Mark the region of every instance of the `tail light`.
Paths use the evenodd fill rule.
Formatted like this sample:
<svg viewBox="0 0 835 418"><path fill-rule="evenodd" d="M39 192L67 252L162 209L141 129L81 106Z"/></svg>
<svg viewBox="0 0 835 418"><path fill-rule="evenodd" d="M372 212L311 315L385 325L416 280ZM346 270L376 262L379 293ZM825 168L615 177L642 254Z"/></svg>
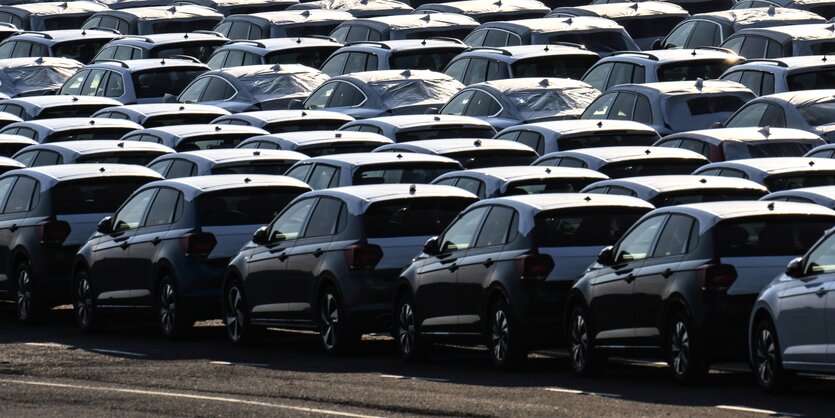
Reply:
<svg viewBox="0 0 835 418"><path fill-rule="evenodd" d="M531 255L524 255L516 258L516 270L521 280L545 280L554 267L554 261L548 254L533 254Z"/></svg>
<svg viewBox="0 0 835 418"><path fill-rule="evenodd" d="M374 269L383 257L383 251L378 245L352 245L344 250L345 259L351 270L367 270Z"/></svg>
<svg viewBox="0 0 835 418"><path fill-rule="evenodd" d="M698 279L705 290L727 290L735 281L737 277L737 273L735 269L732 265L720 264L708 264L700 267L696 270Z"/></svg>
<svg viewBox="0 0 835 418"><path fill-rule="evenodd" d="M41 244L48 245L59 245L63 243L70 234L71 228L67 222L59 221L47 221L37 224Z"/></svg>
<svg viewBox="0 0 835 418"><path fill-rule="evenodd" d="M215 237L209 233L189 233L180 238L184 253L186 257L191 257L204 258L208 256L217 244Z"/></svg>

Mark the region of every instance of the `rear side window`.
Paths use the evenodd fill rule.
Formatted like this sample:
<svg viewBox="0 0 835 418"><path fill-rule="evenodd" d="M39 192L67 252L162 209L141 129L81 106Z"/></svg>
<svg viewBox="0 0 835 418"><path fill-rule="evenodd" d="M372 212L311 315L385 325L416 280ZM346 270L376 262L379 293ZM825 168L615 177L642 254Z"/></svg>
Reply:
<svg viewBox="0 0 835 418"><path fill-rule="evenodd" d="M821 237L826 230L832 226L832 217L821 218L802 216L774 216L750 219L734 220L722 222L715 227L713 235L716 257L756 257L802 255Z"/></svg>
<svg viewBox="0 0 835 418"><path fill-rule="evenodd" d="M433 198L418 198L379 202L372 204L363 216L363 221L367 238L380 238L422 236L434 236L440 234L447 225L463 210L474 201L470 199L452 198Z"/></svg>
<svg viewBox="0 0 835 418"><path fill-rule="evenodd" d="M182 211L182 196L180 192L176 190L167 188L160 188L156 195L147 215L143 226L148 227L167 225L178 219L179 216Z"/></svg>
<svg viewBox="0 0 835 418"><path fill-rule="evenodd" d="M37 205L37 190L38 182L32 178L20 176L14 185L3 210L3 214L26 212Z"/></svg>
<svg viewBox="0 0 835 418"><path fill-rule="evenodd" d="M112 213L139 187L154 179L139 177L127 177L123 178L111 178L104 182L99 179L70 181L60 183L52 189L52 204L54 213L58 215L65 215L95 213Z"/></svg>
<svg viewBox="0 0 835 418"><path fill-rule="evenodd" d="M697 224L695 220L687 216L679 215L671 215L666 223L653 253L653 257L663 257L679 255L687 253L693 247L689 245L692 240L695 244L695 238L691 238L697 229Z"/></svg>
<svg viewBox="0 0 835 418"><path fill-rule="evenodd" d="M515 238L515 231L518 226L518 220L516 220L516 212L512 209L504 207L494 206L483 223L481 230L476 242L475 247L487 247L499 245L503 245ZM512 225L514 230L511 230Z"/></svg>
<svg viewBox="0 0 835 418"><path fill-rule="evenodd" d="M327 236L335 234L338 230L344 226L345 221L339 222L342 213L344 212L343 207L343 203L339 200L331 198L321 198L315 208L308 223L308 226L304 233L304 238Z"/></svg>
<svg viewBox="0 0 835 418"><path fill-rule="evenodd" d="M333 166L323 165L320 164L315 167L308 183L312 189L317 190L336 186L338 184L339 174L339 169Z"/></svg>
<svg viewBox="0 0 835 418"><path fill-rule="evenodd" d="M172 164L166 176L167 179L174 179L184 177L190 177L196 175L197 169L197 165L189 161L183 160L175 160Z"/></svg>
<svg viewBox="0 0 835 418"><path fill-rule="evenodd" d="M617 208L605 208L580 212L564 211L547 211L536 216L534 229L536 242L539 247L568 247L601 246L612 245L645 213L646 209Z"/></svg>
<svg viewBox="0 0 835 418"><path fill-rule="evenodd" d="M287 204L305 190L295 188L265 187L261 188L243 188L206 193L197 198L197 207L198 217L201 226L264 225L268 224Z"/></svg>

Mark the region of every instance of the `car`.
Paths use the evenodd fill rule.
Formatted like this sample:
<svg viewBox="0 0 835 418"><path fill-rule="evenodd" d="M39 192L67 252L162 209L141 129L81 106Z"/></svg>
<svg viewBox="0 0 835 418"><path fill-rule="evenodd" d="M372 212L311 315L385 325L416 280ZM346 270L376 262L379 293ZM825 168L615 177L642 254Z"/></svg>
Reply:
<svg viewBox="0 0 835 418"><path fill-rule="evenodd" d="M748 335L747 324L756 296L780 271L787 261L806 251L835 221L835 211L808 203L730 201L677 205L657 209L644 216L616 244L601 251L596 262L574 285L570 295L565 323L572 368L579 374L589 374L603 365L605 355L660 357L667 361L675 379L684 383L698 382L706 375L712 363L740 360L746 357Z"/></svg>
<svg viewBox="0 0 835 418"><path fill-rule="evenodd" d="M36 96L48 94L53 94L60 89L63 83L84 66L82 63L71 59L51 57L40 57L36 58L12 58L0 60L0 94L5 95L4 99L25 96Z"/></svg>
<svg viewBox="0 0 835 418"><path fill-rule="evenodd" d="M211 8L190 4L179 4L181 5L135 7L116 10L107 10L96 13L91 16L81 25L81 29L112 29L123 35L150 35L154 34L191 32L199 30L211 30L223 19L223 15Z"/></svg>
<svg viewBox="0 0 835 418"><path fill-rule="evenodd" d="M383 41L407 39L421 39L435 37L447 37L461 40L474 29L478 26L478 22L468 16L449 13L435 13L431 14L412 14L347 20L339 25L330 33L331 37L342 43L348 43L366 41Z"/></svg>
<svg viewBox="0 0 835 418"><path fill-rule="evenodd" d="M522 45L502 47L473 47L452 59L443 71L466 85L489 81L511 78L540 77L551 77L581 79L584 73L600 58L598 54L587 49L581 45L559 43L542 45Z"/></svg>
<svg viewBox="0 0 835 418"><path fill-rule="evenodd" d="M805 157L824 158L833 158L835 155L835 144L828 144L824 145L821 145L814 148L808 152L804 155Z"/></svg>
<svg viewBox="0 0 835 418"><path fill-rule="evenodd" d="M476 168L451 172L438 176L431 184L454 186L471 192L481 199L520 195L550 193L575 193L592 183L609 178L605 175L592 170L582 168L515 166L509 165L481 168Z"/></svg>
<svg viewBox="0 0 835 418"><path fill-rule="evenodd" d="M318 69L330 55L339 49L342 45L331 39L326 39L315 37L299 37L297 38L283 38L248 40L240 40L230 41L216 49L206 63L212 70L245 65L299 64Z"/></svg>
<svg viewBox="0 0 835 418"><path fill-rule="evenodd" d="M748 102L741 107L720 126L728 128L748 127L790 128L803 130L820 136L828 142L835 142L835 128L832 124L835 120L835 114L831 111L835 98L835 89L823 89L778 93L770 95L761 96Z"/></svg>
<svg viewBox="0 0 835 418"><path fill-rule="evenodd" d="M679 5L689 12L691 15L696 14L727 10L739 3L729 0L676 0L670 2ZM626 0L592 0L591 4L595 5L600 4L605 4L625 2L630 2Z"/></svg>
<svg viewBox="0 0 835 418"><path fill-rule="evenodd" d="M0 175L8 171L26 168L26 166L18 161L8 157L0 157Z"/></svg>
<svg viewBox="0 0 835 418"><path fill-rule="evenodd" d="M445 156L456 160L462 164L465 169L469 169L504 166L517 166L528 165L538 158L538 154L531 148L523 144L489 139L452 138L444 139L415 141L404 143L383 145L377 148L372 152L411 152L424 154Z"/></svg>
<svg viewBox="0 0 835 418"><path fill-rule="evenodd" d="M153 6L166 6L172 3L170 0L96 0L101 3L106 5L112 10L117 10L129 8Z"/></svg>
<svg viewBox="0 0 835 418"><path fill-rule="evenodd" d="M65 30L76 29L88 18L95 13L108 10L107 6L98 1L80 1L56 2L35 2L27 4L6 5L0 6L0 20L10 23L20 30L31 31Z"/></svg>
<svg viewBox="0 0 835 418"><path fill-rule="evenodd" d="M833 2L828 0L815 0L807 1L801 0L742 0L732 7L736 9L763 7L769 7L769 6L790 8L810 11L828 19L835 17L835 10L833 10Z"/></svg>
<svg viewBox="0 0 835 418"><path fill-rule="evenodd" d="M546 17L553 18L559 18L585 16L590 16L611 19L621 25L630 35L640 49L645 50L650 49L654 42L664 37L678 24L690 16L688 12L678 4L660 1L643 1L634 3L621 3L597 4L569 7L557 7Z"/></svg>
<svg viewBox="0 0 835 418"><path fill-rule="evenodd" d="M34 140L40 143L48 143L65 141L88 140L114 140L120 138L124 135L143 127L130 121L97 118L69 117L27 121L14 123L0 129L0 134L20 135Z"/></svg>
<svg viewBox="0 0 835 418"><path fill-rule="evenodd" d="M217 48L226 43L228 39L219 34L211 32L198 32L187 33L163 33L140 36L129 35L112 40L99 49L92 61L102 61L111 59L122 60L131 60L151 58L167 58L187 56L192 57L201 62L207 62ZM0 45L0 53L2 53L2 45Z"/></svg>
<svg viewBox="0 0 835 418"><path fill-rule="evenodd" d="M71 302L72 262L83 242L94 232L97 221L111 213L138 187L161 178L157 173L140 166L105 164L75 164L14 170L0 176L0 187L4 211L0 227L0 252L0 271L4 279L0 283L0 298L15 302L17 319L25 323L36 322L45 310Z"/></svg>
<svg viewBox="0 0 835 418"><path fill-rule="evenodd" d="M425 70L408 70L397 70L368 71L333 77L323 83L307 97L301 105L304 110L328 110L345 114L356 119L376 118L391 115L402 115L423 114L440 107L464 86L459 82L446 74Z"/></svg>
<svg viewBox="0 0 835 418"><path fill-rule="evenodd" d="M352 43L341 48L335 52L321 65L320 70L331 77L365 71L388 70L429 70L437 72L441 72L450 60L467 49L466 45L454 38L429 38L427 39L408 39L392 41L368 41Z"/></svg>
<svg viewBox="0 0 835 418"><path fill-rule="evenodd" d="M139 124L146 128L150 128L175 125L194 124L202 124L210 122L218 117L230 114L227 110L215 106L195 104L155 103L153 104L145 104L123 105L103 108L92 115L91 117L128 120Z"/></svg>
<svg viewBox="0 0 835 418"><path fill-rule="evenodd" d="M400 116L386 116L353 121L342 126L338 131L350 131L367 132L380 134L396 142L405 142L430 139L457 138L492 138L495 134L495 129L487 123L477 118L465 116L437 115L402 115Z"/></svg>
<svg viewBox="0 0 835 418"><path fill-rule="evenodd" d="M680 81L617 85L608 89L586 108L580 119L599 120L631 120L651 126L662 136L680 132L709 128L719 121L728 118L749 101L757 97L748 88L738 83L727 81L715 81L698 79L694 81Z"/></svg>
<svg viewBox="0 0 835 418"><path fill-rule="evenodd" d="M205 150L181 152L160 156L147 164L148 167L162 175L167 179L210 175L245 174L282 175L295 163L308 158L306 155L292 151L238 149L211 149Z"/></svg>
<svg viewBox="0 0 835 418"><path fill-rule="evenodd" d="M168 96L180 94L185 87L208 69L205 65L188 59L160 58L122 61L116 60L105 60L89 64L64 81L57 94L65 95L110 97L124 104L161 103Z"/></svg>
<svg viewBox="0 0 835 418"><path fill-rule="evenodd" d="M24 120L45 119L64 117L90 117L94 113L102 108L121 105L121 103L111 98L91 96L47 95L45 96L31 96L0 100L0 111L14 115Z"/></svg>
<svg viewBox="0 0 835 418"><path fill-rule="evenodd" d="M288 7L288 10L336 10L350 13L354 17L359 18L378 17L383 16L400 15L412 13L415 10L407 3L393 0L317 0L313 1L300 2Z"/></svg>
<svg viewBox="0 0 835 418"><path fill-rule="evenodd" d="M237 148L255 149L275 149L295 151L313 157L337 154L370 152L381 146L394 143L391 139L378 134L367 132L341 131L303 131L301 132L290 132L252 137L239 144Z"/></svg>
<svg viewBox="0 0 835 418"><path fill-rule="evenodd" d="M196 4L216 10L226 16L237 14L248 14L262 12L285 10L287 7L298 4L298 0L203 0L185 0L176 2L173 4Z"/></svg>
<svg viewBox="0 0 835 418"><path fill-rule="evenodd" d="M675 49L639 52L635 51L616 52L600 60L594 65L582 76L582 80L600 91L605 91L611 87L622 84L636 83L635 84L703 79L716 79L732 66L740 62L743 58L729 52L712 48L696 48L691 50Z"/></svg>
<svg viewBox="0 0 835 418"><path fill-rule="evenodd" d="M344 21L354 19L350 13L336 10L285 10L281 11L264 12L249 14L243 14L228 16L212 30L232 40L255 40L269 38L294 38L315 36L328 36L331 31Z"/></svg>
<svg viewBox="0 0 835 418"><path fill-rule="evenodd" d="M338 187L361 185L374 185L400 183L428 184L441 175L448 172L463 169L462 165L457 161L446 157L414 153L348 153L344 154L321 156L307 159L297 162L284 174L305 182L315 190Z"/></svg>
<svg viewBox="0 0 835 418"><path fill-rule="evenodd" d="M199 124L192 124L188 125L175 125L152 128L138 129L121 137L120 140L131 141L150 142L164 145L173 148L179 152L196 150L233 148L246 139L255 136L269 134L264 130L256 127L233 125Z"/></svg>
<svg viewBox="0 0 835 418"><path fill-rule="evenodd" d="M95 232L79 250L73 265L73 302L78 326L85 332L101 331L119 312L153 315L162 335L168 338L178 338L187 334L196 320L220 318L221 286L227 263L250 238L253 230L268 222L292 200L310 189L301 182L280 176L242 175L204 176L154 182L137 189L114 214L101 220Z"/></svg>
<svg viewBox="0 0 835 418"><path fill-rule="evenodd" d="M0 41L4 40L13 35L21 33L22 31L10 23L4 22L0 22Z"/></svg>
<svg viewBox="0 0 835 418"><path fill-rule="evenodd" d="M39 143L27 137L19 135L0 134L0 156L7 157L11 157L20 150L28 146L37 144Z"/></svg>
<svg viewBox="0 0 835 418"><path fill-rule="evenodd" d="M438 111L438 114L476 117L489 123L498 130L522 124L554 120L577 119L590 104L600 95L600 91L581 81L561 78L515 78L513 79L497 80L469 85L454 96Z"/></svg>
<svg viewBox="0 0 835 418"><path fill-rule="evenodd" d="M213 105L234 113L258 110L287 109L292 100L302 100L329 78L315 69L296 64L276 64L274 65L250 65L209 71L196 78L184 88L177 98L177 102L190 104L195 103Z"/></svg>
<svg viewBox="0 0 835 418"><path fill-rule="evenodd" d="M495 139L506 140L522 143L534 149L540 156L557 151L564 151L582 148L588 148L608 146L649 146L656 142L660 137L652 127L637 122L610 120L606 121L580 120L563 120L557 121L530 123L514 126L504 129L496 134Z"/></svg>
<svg viewBox="0 0 835 418"><path fill-rule="evenodd" d="M759 96L801 90L830 89L835 88L835 63L829 63L826 55L814 55L768 59L747 59L726 70L719 79L738 82L746 86Z"/></svg>
<svg viewBox="0 0 835 418"><path fill-rule="evenodd" d="M424 360L430 353L431 344L438 342L486 344L494 367L502 369L518 368L532 349L562 347L562 322L556 313L562 310L573 281L594 258L595 252L617 240L637 219L653 208L650 204L632 197L576 194L540 194L487 199L474 204L460 214L439 236L428 241L423 250L401 274L395 288L394 333L402 358L412 361Z"/></svg>
<svg viewBox="0 0 835 418"><path fill-rule="evenodd" d="M69 29L65 30L56 30L37 32L20 32L6 38L0 45L0 59L23 57L56 57L72 59L86 64L93 60L93 57L102 46L121 35L106 30Z"/></svg>
<svg viewBox="0 0 835 418"><path fill-rule="evenodd" d="M738 178L720 178L704 176L684 175L661 175L657 176L643 176L599 181L591 184L580 191L580 193L589 193L633 196L649 202L657 208L683 204L720 201L757 200L766 195L768 191L764 186L749 180Z"/></svg>
<svg viewBox="0 0 835 418"><path fill-rule="evenodd" d="M828 53L835 49L835 36L830 29L832 24L826 23L818 23L814 24L778 26L762 28L752 28L739 31L724 41L721 46L749 59L764 58L775 58L810 55L820 55Z"/></svg>
<svg viewBox="0 0 835 418"><path fill-rule="evenodd" d="M9 113L5 112L0 112L0 128L7 126L10 124L20 122L24 121L21 118Z"/></svg>
<svg viewBox="0 0 835 418"><path fill-rule="evenodd" d="M618 146L605 147L585 148L550 153L543 155L531 164L535 166L586 168L600 172L614 179L618 178L657 175L688 174L710 162L703 156L690 150L661 147Z"/></svg>
<svg viewBox="0 0 835 418"><path fill-rule="evenodd" d="M221 116L215 119L211 123L222 125L231 125L252 126L260 128L272 133L295 132L314 130L334 130L355 119L339 112L308 110L269 110L267 111L251 111Z"/></svg>
<svg viewBox="0 0 835 418"><path fill-rule="evenodd" d="M424 3L415 8L416 13L451 13L469 16L481 23L487 22L542 18L546 16L552 9L538 0L504 0L500 2L488 3L476 0L461 0L439 3Z"/></svg>
<svg viewBox="0 0 835 418"><path fill-rule="evenodd" d="M113 140L82 140L78 141L68 141L39 144L28 146L15 153L12 158L27 167L35 167L66 164L131 164L144 166L159 156L176 152L172 149L160 144Z"/></svg>
<svg viewBox="0 0 835 418"><path fill-rule="evenodd" d="M239 345L253 344L266 326L318 331L323 349L330 353L345 353L356 347L363 333L390 331L395 284L400 272L420 250L427 238L441 231L460 211L476 200L475 196L462 190L446 186L392 184L388 185L342 187L306 193L295 200L267 226L257 230L252 241L231 262L224 281L223 309L227 334L232 342Z"/></svg>
<svg viewBox="0 0 835 418"><path fill-rule="evenodd" d="M732 177L748 179L763 185L772 192L805 187L829 185L835 184L835 160L823 158L795 157L773 157L769 158L754 158L712 163L699 168L692 173L695 175Z"/></svg>
<svg viewBox="0 0 835 418"><path fill-rule="evenodd" d="M624 28L613 20L595 17L581 16L582 17L526 19L520 20L488 22L481 25L465 38L464 42L473 47L500 47L520 45L528 45L551 44L565 42L583 46L589 50L602 56L606 56L616 51L639 50L640 49Z"/></svg>
<svg viewBox="0 0 835 418"><path fill-rule="evenodd" d="M688 149L703 155L712 162L718 162L738 159L772 157L797 157L802 156L814 148L827 143L818 136L802 130L781 128L725 128L690 131L666 136L655 143L654 146Z"/></svg>
<svg viewBox="0 0 835 418"><path fill-rule="evenodd" d="M712 46L717 47L736 32L746 28L791 25L816 24L825 23L825 18L810 12L793 9L768 7L738 10L726 10L695 14L675 27L654 49L663 49L678 48L689 49Z"/></svg>
<svg viewBox="0 0 835 418"><path fill-rule="evenodd" d="M791 202L812 203L826 207L831 209L835 209L835 186L814 186L780 191L770 193L759 200L766 201L784 201Z"/></svg>

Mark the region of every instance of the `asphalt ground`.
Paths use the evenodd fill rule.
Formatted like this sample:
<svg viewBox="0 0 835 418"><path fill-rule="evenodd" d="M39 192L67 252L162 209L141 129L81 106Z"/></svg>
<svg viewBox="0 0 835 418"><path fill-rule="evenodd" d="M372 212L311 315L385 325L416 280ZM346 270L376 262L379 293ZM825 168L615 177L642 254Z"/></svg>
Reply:
<svg viewBox="0 0 835 418"><path fill-rule="evenodd" d="M486 350L449 346L437 346L430 361L420 364L403 363L391 338L383 336L366 337L355 355L334 358L321 352L316 334L272 330L261 344L251 349L231 346L219 321L198 323L190 339L166 342L147 322L131 320L112 325L105 334L85 335L75 328L71 309L52 310L39 326L17 325L10 306L0 306L0 417L208 417L323 416L363 417L390 416L553 417L610 417L769 416L835 416L835 379L820 377L803 377L789 394L767 395L759 390L743 364L713 370L705 383L695 387L677 386L661 363L613 360L599 377L583 378L571 375L567 359L547 354L533 354L522 372L505 373L492 370Z"/></svg>

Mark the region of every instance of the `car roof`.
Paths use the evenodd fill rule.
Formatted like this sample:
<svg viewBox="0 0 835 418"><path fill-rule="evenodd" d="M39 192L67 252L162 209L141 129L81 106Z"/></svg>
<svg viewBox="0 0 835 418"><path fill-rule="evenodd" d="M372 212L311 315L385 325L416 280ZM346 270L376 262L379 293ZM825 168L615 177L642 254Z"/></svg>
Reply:
<svg viewBox="0 0 835 418"><path fill-rule="evenodd" d="M666 159L670 158L693 159L708 161L705 157L700 154L686 149L666 147L624 146L611 146L607 147L584 148L565 151L559 151L550 153L540 157L542 159L555 156L576 157L587 157L607 163L637 159Z"/></svg>
<svg viewBox="0 0 835 418"><path fill-rule="evenodd" d="M121 106L120 102L114 99L106 97L81 95L77 96L73 95L45 95L41 96L31 96L17 97L8 99L0 100L1 104L18 104L26 107L45 108L54 106L75 105L92 105L115 106Z"/></svg>
<svg viewBox="0 0 835 418"><path fill-rule="evenodd" d="M545 89L552 89L556 90L565 89L576 89L580 88L593 89L592 86L582 81L568 78L543 77L529 77L525 78L519 78L499 79L468 85L465 89L490 87L496 91L503 93L508 93L535 90L541 91ZM599 92L595 89L593 99Z"/></svg>
<svg viewBox="0 0 835 418"><path fill-rule="evenodd" d="M129 114L144 116L150 116L179 113L179 112L194 113L202 113L224 115L231 114L227 111L217 106L200 104L172 103L151 103L147 104L140 104L122 105L104 108L95 113L110 111L117 111Z"/></svg>
<svg viewBox="0 0 835 418"><path fill-rule="evenodd" d="M693 81L676 81L658 82L638 84L622 84L611 87L606 92L619 90L636 91L640 91L646 94L651 92L653 96L660 95L668 96L700 94L716 94L736 92L751 92L748 88L741 84L732 81L716 80L699 80Z"/></svg>
<svg viewBox="0 0 835 418"><path fill-rule="evenodd" d="M10 171L2 175L5 176L12 174L25 174L37 179L41 184L41 191L47 190L59 182L95 178L101 178L127 176L134 176L149 177L155 179L163 179L160 174L150 169L140 165L126 164L65 164L61 165L56 165L36 167Z"/></svg>
<svg viewBox="0 0 835 418"><path fill-rule="evenodd" d="M41 149L64 150L79 155L93 154L102 152L115 151L133 152L142 151L156 151L168 153L176 152L172 149L164 145L151 142L125 141L118 140L81 140L77 141L64 141L34 145L24 148L20 152L36 149Z"/></svg>
<svg viewBox="0 0 835 418"><path fill-rule="evenodd" d="M176 125L142 129L130 134L144 133L183 138L199 135L216 134L233 134L238 133L260 135L268 133L262 129L256 127L239 125L198 124L197 124L189 124L185 125Z"/></svg>
<svg viewBox="0 0 835 418"><path fill-rule="evenodd" d="M700 231L705 231L718 222L729 219L757 216L783 216L787 215L822 216L835 216L835 211L820 205L806 203L762 201L727 201L723 202L708 202L669 206L655 210L652 214L663 213L678 213L691 215L700 220Z"/></svg>
<svg viewBox="0 0 835 418"><path fill-rule="evenodd" d="M408 129L414 127L420 127L430 125L441 125L454 124L458 125L462 124L489 127L489 123L481 119L469 116L441 115L415 114L417 115L407 115L387 116L371 118L350 122L339 129L341 130L350 125L372 122L372 124L387 125L399 129Z"/></svg>
<svg viewBox="0 0 835 418"><path fill-rule="evenodd" d="M73 14L99 12L109 10L109 7L99 2L78 0L79 1L47 2L40 2L12 5L0 6L0 10L13 12L15 10L25 11L29 14L37 16L48 16L66 14Z"/></svg>
<svg viewBox="0 0 835 418"><path fill-rule="evenodd" d="M365 185L340 187L313 191L299 197L328 196L339 198L347 203L347 211L354 215L363 214L373 203L395 200L415 198L439 198L478 199L475 195L462 189L452 186L425 184L380 184L376 185Z"/></svg>
<svg viewBox="0 0 835 418"><path fill-rule="evenodd" d="M116 127L119 128L142 129L141 125L135 123L127 120L100 118L70 117L64 118L41 119L19 122L8 125L2 129L19 126L40 127L53 131L83 128L101 128L103 129Z"/></svg>
<svg viewBox="0 0 835 418"><path fill-rule="evenodd" d="M316 10L320 9L329 10L336 10L356 13L357 15L366 14L373 15L383 12L387 14L406 14L412 12L414 9L406 3L393 0L319 0L308 2L298 3L289 7L288 10L300 10L307 9Z"/></svg>
<svg viewBox="0 0 835 418"><path fill-rule="evenodd" d="M83 39L98 39L102 38L107 39L114 39L122 36L106 30L84 29L68 29L64 30L30 31L20 32L9 37L16 40L46 39L55 43Z"/></svg>
<svg viewBox="0 0 835 418"><path fill-rule="evenodd" d="M461 165L455 160L450 158L428 154L410 153L376 153L369 152L365 153L351 153L322 156L307 159L305 162L314 163L330 163L345 166L360 166L370 164L380 164L404 162L428 162L451 163Z"/></svg>
<svg viewBox="0 0 835 418"><path fill-rule="evenodd" d="M249 50L259 50L272 51L286 49L306 47L333 46L339 48L342 44L336 42L330 38L298 37L286 37L284 38L276 38L249 40L231 40L217 49L239 48Z"/></svg>
<svg viewBox="0 0 835 418"><path fill-rule="evenodd" d="M791 8L775 7L762 7L760 8L736 9L696 14L690 17L693 19L705 19L723 22L727 24L732 25L738 29L760 25L776 25L781 21L788 23L796 23L804 21L809 21L806 23L814 23L814 21L819 21L823 23L825 19L818 15L808 11Z"/></svg>
<svg viewBox="0 0 835 418"><path fill-rule="evenodd" d="M822 101L832 101L835 97L835 89L821 89L817 90L805 90L786 92L763 96L753 99L758 101L767 100L784 101L796 107L812 104Z"/></svg>
<svg viewBox="0 0 835 418"><path fill-rule="evenodd" d="M380 134L368 132L346 131L323 130L321 131L309 131L287 132L251 137L244 141L239 146L247 142L262 141L285 141L293 143L300 147L320 143L332 143L337 144L343 141L377 142L381 145L392 144L392 140Z"/></svg>
<svg viewBox="0 0 835 418"><path fill-rule="evenodd" d="M593 13L598 16L614 20L622 18L626 18L640 16L667 16L676 15L689 16L689 13L683 8L677 4L659 1L644 1L635 3L628 2L618 3L596 4L568 7L558 7L553 10L552 14L561 13L571 13L573 9Z"/></svg>
<svg viewBox="0 0 835 418"><path fill-rule="evenodd" d="M413 141L395 144L384 145L376 149L374 152L391 152L390 149L402 149L416 152L427 151L433 154L445 154L468 151L527 151L534 153L533 149L528 146L518 142L502 140L490 139L456 138L440 139Z"/></svg>
<svg viewBox="0 0 835 418"><path fill-rule="evenodd" d="M699 171L720 167L733 168L759 171L767 175L770 175L800 171L835 171L835 160L826 158L802 157L772 157L768 158L755 158L743 159L712 163L699 168Z"/></svg>
<svg viewBox="0 0 835 418"><path fill-rule="evenodd" d="M756 34L767 35L783 42L790 40L790 39L804 41L811 40L830 39L835 38L835 33L832 29L832 23L821 22L817 24L774 26L759 28L750 28L741 30L736 34Z"/></svg>
<svg viewBox="0 0 835 418"><path fill-rule="evenodd" d="M219 33L206 31L207 32L188 32L166 33L143 35L124 35L116 39L116 43L120 43L123 41L132 41L138 43L143 43L155 45L159 45L171 43L178 43L192 41L216 40L223 41L227 39Z"/></svg>
<svg viewBox="0 0 835 418"><path fill-rule="evenodd" d="M108 60L97 60L85 66L85 69L92 68L122 68L132 72L152 69L176 67L188 67L204 69L209 68L204 64L185 59L163 58L151 58L149 59L119 60L106 59Z"/></svg>
<svg viewBox="0 0 835 418"><path fill-rule="evenodd" d="M808 56L799 56L785 57L766 59L746 59L738 63L728 70L729 71L752 66L763 66L773 68L784 68L789 71L795 69L802 68L835 66L835 61L833 61L825 55L810 55Z"/></svg>
<svg viewBox="0 0 835 418"><path fill-rule="evenodd" d="M490 47L473 47L458 56L486 56L503 61L515 62L517 60L536 57L551 56L574 55L583 55L598 56L600 55L580 45L567 44L526 45L510 46L498 48Z"/></svg>
<svg viewBox="0 0 835 418"><path fill-rule="evenodd" d="M235 18L240 18L244 20L251 20L247 18L255 18L258 20L265 20L274 25L297 24L317 22L342 21L355 19L350 13L339 10L309 9L311 10L287 10L237 15L229 16Z"/></svg>
<svg viewBox="0 0 835 418"><path fill-rule="evenodd" d="M800 188L779 191L770 193L762 198L760 200L769 201L783 197L788 197L790 196L810 199L815 201L815 203L821 204L821 201L826 201L830 205L835 202L835 186L831 185L827 186L820 186Z"/></svg>
<svg viewBox="0 0 835 418"><path fill-rule="evenodd" d="M542 178L586 178L602 180L608 179L609 177L600 172L584 168L566 167L519 166L503 166L501 167L491 167L457 171L444 174L437 179L452 177L467 177L483 179L489 178L505 182Z"/></svg>
<svg viewBox="0 0 835 418"><path fill-rule="evenodd" d="M21 135L7 134L0 134L0 144L20 144L35 145L39 142L29 138Z"/></svg>
<svg viewBox="0 0 835 418"><path fill-rule="evenodd" d="M50 66L71 67L80 68L84 66L84 64L72 59L56 57L24 57L20 58L9 58L0 60L0 70L9 70L23 67L44 66Z"/></svg>
<svg viewBox="0 0 835 418"><path fill-rule="evenodd" d="M401 51L435 47L436 48L444 47L461 49L462 52L468 48L466 44L454 38L445 38L441 37L435 38L430 37L423 39L406 39L379 41L360 41L347 44L345 50L360 49L373 49L377 50L381 49L393 51Z"/></svg>
<svg viewBox="0 0 835 418"><path fill-rule="evenodd" d="M654 176L644 176L605 180L589 185L589 187L620 186L636 190L649 191L660 193L698 189L725 189L756 190L767 194L768 190L763 186L750 180L738 178L714 176L682 175L656 175Z"/></svg>
<svg viewBox="0 0 835 418"><path fill-rule="evenodd" d="M516 125L506 129L505 131L516 130L530 130L545 134L555 133L559 136L564 136L588 133L593 133L611 131L625 131L647 133L657 133L655 129L650 126L638 122L622 120L605 120L576 119L570 120L550 121Z"/></svg>
<svg viewBox="0 0 835 418"><path fill-rule="evenodd" d="M335 120L347 122L354 121L353 117L342 113L324 110L266 110L262 111L255 111L232 114L222 116L212 122L216 123L222 120L237 119L270 123L283 121L306 120L312 119Z"/></svg>
<svg viewBox="0 0 835 418"><path fill-rule="evenodd" d="M269 187L284 187L311 190L307 184L291 177L275 175L241 174L229 174L225 175L211 175L187 177L159 181L147 184L142 189L158 186L166 186L175 188L183 192L186 200L192 201L203 193L244 188Z"/></svg>
<svg viewBox="0 0 835 418"><path fill-rule="evenodd" d="M601 61L622 61L628 58L635 60L645 61L651 61L662 65L666 63L686 61L691 61L695 59L734 59L739 60L744 59L733 52L715 48L695 48L693 49L672 49L637 51L618 51L602 59Z"/></svg>
<svg viewBox="0 0 835 418"><path fill-rule="evenodd" d="M305 155L294 151L281 150L259 149L230 148L232 149L220 149L202 150L182 152L166 155L165 158L160 157L159 160L168 159L184 159L192 161L204 161L209 162L214 165L259 160L293 160L297 161L309 158Z"/></svg>
<svg viewBox="0 0 835 418"><path fill-rule="evenodd" d="M101 14L120 15L124 17L130 16L140 20L160 20L183 19L198 17L216 17L223 18L222 14L211 8L193 4L180 4L169 6L152 6L127 8L102 12L96 14Z"/></svg>
<svg viewBox="0 0 835 418"><path fill-rule="evenodd" d="M471 26L474 30L480 24L469 16L452 13L434 13L428 14L416 13L403 15L386 16L358 19L352 20L351 24L362 24L381 29L402 30L438 27Z"/></svg>
<svg viewBox="0 0 835 418"><path fill-rule="evenodd" d="M541 2L536 0L507 0L495 1L473 0L466 0L462 1L457 1L433 3L425 3L415 9L419 11L430 10L439 12L463 14L467 15L480 14L496 14L518 12L540 12L544 15L550 12L550 8Z"/></svg>
<svg viewBox="0 0 835 418"><path fill-rule="evenodd" d="M821 137L810 132L798 129L786 128L778 128L742 127L737 128L725 128L697 130L673 134L662 138L667 139L683 137L688 138L698 138L713 143L717 143L728 141L746 142L753 141L803 140L816 141L822 141Z"/></svg>
<svg viewBox="0 0 835 418"><path fill-rule="evenodd" d="M530 31L547 33L552 32L573 32L586 31L600 29L623 29L623 27L613 20L604 18L588 16L578 16L567 18L544 18L489 22L482 25L481 28L498 28L512 31L521 29Z"/></svg>

